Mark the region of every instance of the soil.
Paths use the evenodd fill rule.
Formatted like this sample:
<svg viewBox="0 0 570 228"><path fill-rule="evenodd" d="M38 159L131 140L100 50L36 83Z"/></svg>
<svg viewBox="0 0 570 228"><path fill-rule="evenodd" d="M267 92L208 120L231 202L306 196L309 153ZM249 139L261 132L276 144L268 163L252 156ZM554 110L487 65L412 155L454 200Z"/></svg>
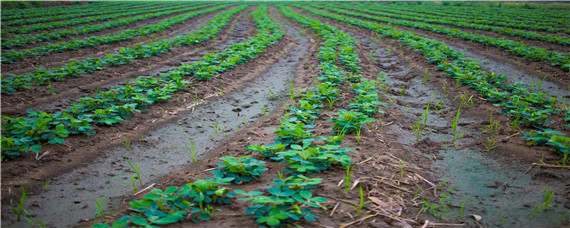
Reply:
<svg viewBox="0 0 570 228"><path fill-rule="evenodd" d="M501 110L466 86L455 87L455 81L427 62L421 53L399 46L399 41L353 26L314 15L298 8L292 8L297 12L336 26L360 41L357 47L363 79L374 80L383 74L389 87L378 96L389 106L374 116L375 120L360 136L346 134L342 146L355 149L349 153L353 161L350 189L345 192L345 168L336 166L324 172L306 175L310 178L323 178L323 183L314 191L315 195L327 198L326 210L312 210L319 216L316 221L293 224L302 227L332 227L347 226L374 227L497 226L501 224L514 227L559 227L562 216L570 207L570 185L564 181L570 179L570 172L546 166L539 168L531 163L558 160L559 156L542 147L528 147L521 135L508 129L508 119L500 114ZM27 221L17 222L10 208L10 200L18 201L22 187L26 187L27 197L24 207L50 227L89 227L96 223L114 220L127 213L128 202L142 197L147 190L134 194L145 187L164 189L170 186L178 186L212 176L208 171L215 167L219 157L249 155L246 145L271 143L290 102L288 83L294 83L296 92L312 86L320 70L317 55L322 40L312 30L282 15L278 8L271 6L270 15L287 34L280 41L269 47L258 57L204 82L195 80L187 91L179 91L166 103L157 104L125 121L109 127L98 127L92 137L78 136L66 137L66 145L48 145L39 157L26 156L2 163L2 224L7 227L27 226ZM168 53L53 84L60 93L50 96L42 85L2 98L2 115L19 116L29 109L60 111L72 102L98 88L109 89L139 75L154 75L176 68L182 63L197 61L207 52L220 50L257 34L250 14L256 7L251 6L232 18L216 39L188 47L177 48ZM521 66L506 53L482 46L423 32L414 31L419 35L444 41L469 57L478 58L487 71L501 71L517 75L508 80L540 79L530 61L521 60ZM256 220L245 212L250 202L234 200L230 205L217 206L212 220L202 220L197 224L190 221L174 224L169 227L258 227ZM315 135L327 136L333 125L327 118L348 105L355 94L349 84L339 86L343 98L323 110L314 130ZM560 72L557 80L547 76L542 91L555 91L568 96L569 75L545 64L533 62L545 75ZM248 192L269 185L284 168L284 164L267 161L268 169L258 181L227 187ZM497 146L487 153L484 145L489 135L479 129L488 124L490 115L504 126L494 137ZM186 34L211 18L215 12L197 18L169 31L163 38ZM546 185L556 193L548 211L533 216L533 207L541 204ZM441 218L421 208L426 204L436 207L441 200L449 200L453 206ZM431 105L426 131L418 136L411 128L424 112L429 101ZM137 183L137 191L132 191L129 178L133 173L123 157L141 166L141 184ZM451 122L460 108L461 116L457 130L467 132L452 144ZM107 198L104 218L94 219L96 199ZM365 200L371 199L376 202L365 205L360 215L352 208L360 203L359 186L363 189ZM191 139L199 155L195 163L187 154ZM458 95L473 96L473 105L461 106ZM102 54L98 49L80 58ZM482 220L476 221L472 215L482 215ZM424 84L424 74L430 74L429 80ZM74 57L79 53L69 52L66 57ZM263 159L259 154L252 154L255 159ZM112 50L126 45L114 44ZM553 129L563 129L553 123Z"/></svg>

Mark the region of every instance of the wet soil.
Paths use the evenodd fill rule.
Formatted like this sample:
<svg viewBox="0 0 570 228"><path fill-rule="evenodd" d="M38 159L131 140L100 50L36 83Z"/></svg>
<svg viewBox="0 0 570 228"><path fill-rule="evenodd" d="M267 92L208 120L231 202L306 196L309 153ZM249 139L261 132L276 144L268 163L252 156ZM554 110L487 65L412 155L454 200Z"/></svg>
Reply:
<svg viewBox="0 0 570 228"><path fill-rule="evenodd" d="M363 78L375 81L379 75L384 75L389 88L378 95L388 106L360 136L346 135L342 146L356 149L348 153L353 158L353 189L345 193L344 168L335 166L324 172L306 176L323 178L323 182L315 191L315 195L327 198L327 210L312 210L319 216L316 221L294 224L303 227L337 227L345 225L365 227L435 227L445 226L494 227L501 225L516 227L564 227L562 216L570 207L570 185L566 182L570 177L568 169L530 166L532 162L559 160L559 156L541 147L527 147L520 135L507 129L507 118L499 114L500 109L480 97L466 86L455 87L455 81L425 61L421 53L399 47L399 42L372 32L295 9L295 11L334 25L353 35L360 42L357 46ZM214 175L209 172L221 156L243 156L250 152L244 148L252 144L270 144L275 136L273 132L279 125L289 101L287 82L292 79L298 92L312 85L319 72L318 46L321 41L310 29L282 16L277 8L271 7L270 14L289 35L270 47L258 58L204 82L195 82L189 90L178 92L168 103L158 104L126 121L111 127L102 127L90 138L79 136L70 137L65 145L51 145L38 161L30 156L2 163L2 223L9 227L17 227L25 223L17 223L9 207L10 199L18 200L21 185L29 192L25 207L50 227L89 227L98 222L111 221L126 213L127 201L140 198L147 190L135 196L130 186L133 173L123 157L140 165L143 185L137 182L137 190L147 187L164 189L174 185L178 186ZM220 206L213 219L194 224L188 220L169 227L258 227L253 217L244 213L250 203L236 200L229 205ZM532 66L518 67L513 60L501 60L499 56L485 55L476 48L463 50L466 56L479 59L487 70L517 74L508 80L519 80L523 77L538 79ZM355 94L348 85L341 85L342 99L334 104L331 111L324 108L314 130L317 135L327 136L333 124L328 120L339 108L345 108ZM185 57L181 54L174 62L195 61L207 50L220 49L246 37L244 29L237 29L230 35L208 44ZM283 164L267 161L268 171L257 181L228 187L249 191L268 185L285 168ZM498 144L489 152L485 152L484 144L490 136L479 129L490 121L490 114L502 123L502 129L493 137ZM366 205L361 216L351 207L359 204L358 186L363 187L364 195L381 201ZM543 202L544 191L548 188L554 191L554 197L547 211L533 215L533 208ZM107 196L106 210L113 212L100 219L92 220L96 211L95 198L102 199ZM458 131L467 131L452 144L451 122L460 106L461 110ZM416 135L412 128L425 111L428 101L431 105L423 134ZM190 137L200 154L196 163L192 163L185 146L190 146ZM442 198L448 207L442 217L421 208L426 202L439 210L443 209ZM174 66L167 60L143 71L156 73ZM565 92L555 79L549 85L546 79L542 90ZM463 106L455 97L463 94L473 97L474 105ZM236 28L243 27L242 16L231 23ZM459 51L463 48L459 42L450 44ZM461 218L457 219L463 201L465 205ZM472 214L482 216L482 220L474 221ZM199 105L194 104L195 93L199 98ZM424 74L430 74L429 79L424 83ZM253 158L263 159L254 153Z"/></svg>

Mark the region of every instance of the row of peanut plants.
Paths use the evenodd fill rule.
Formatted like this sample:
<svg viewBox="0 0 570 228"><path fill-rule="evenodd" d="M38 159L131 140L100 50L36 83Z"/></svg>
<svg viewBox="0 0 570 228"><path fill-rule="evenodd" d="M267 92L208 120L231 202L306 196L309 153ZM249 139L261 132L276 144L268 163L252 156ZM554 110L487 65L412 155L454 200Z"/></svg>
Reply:
<svg viewBox="0 0 570 228"><path fill-rule="evenodd" d="M455 29L443 26L402 20L392 19L388 17L379 17L364 13L349 11L336 8L317 6L313 6L313 7L326 9L334 12L381 22L407 27L417 28L429 31L463 39L478 42L482 44L493 46L515 55L522 56L530 60L546 62L547 63L570 71L570 58L569 56L559 52L531 46L521 42L517 42L506 38L497 38L463 31L459 29ZM362 9L368 13L370 11Z"/></svg>
<svg viewBox="0 0 570 228"><path fill-rule="evenodd" d="M200 179L182 186L172 186L164 190L154 189L141 200L137 200L129 202L130 210L138 212L127 216L123 216L112 224L113 227L123 227L132 224L141 226L169 224L179 222L187 218L194 221L211 219L216 205L230 204L237 195L245 196L237 200L251 201L251 206L246 210L246 214L251 214L260 225L283 226L304 220L313 222L317 216L312 212L312 208L324 208L325 198L314 196L313 190L322 182L322 178L307 178L304 174L320 172L338 164L350 168L351 158L345 153L352 149L340 147L342 138L345 133L358 131L371 121L370 117L362 118L360 122L342 119L342 111L338 113L339 117L328 119L335 122L335 131L338 135L327 138L313 134L314 121L318 119L320 110L327 100L338 99L339 91L337 87L346 81L345 73L340 69L344 67L351 73L349 78L358 94L358 99L350 105L355 105L351 112L359 112L359 107L366 106L373 110L370 114L378 111L376 83L360 80L357 54L354 51L356 42L350 36L331 26L303 16L286 7L281 7L282 14L312 29L320 35L323 40L318 56L321 60L321 83L305 90L304 94L296 96L291 90L292 105L288 107L281 125L274 133L278 136L272 145L249 145L248 149L272 161L287 162L286 170L273 180L271 185L262 188L268 191L252 191L248 192L238 189L230 190L229 183L240 184L258 179L266 169L263 162L250 157L222 157L216 169L212 171L214 178ZM324 139L326 145L312 145L316 139ZM93 227L111 227L106 224L97 224ZM338 61L343 65L335 65Z"/></svg>
<svg viewBox="0 0 570 228"><path fill-rule="evenodd" d="M62 6L33 8L27 9L19 9L3 10L1 15L2 21L9 21L19 19L31 18L40 17L53 16L71 14L76 14L80 12L95 12L106 8L120 6L126 3L112 2L97 2L87 7L79 4L72 6ZM134 5L139 5L139 3Z"/></svg>
<svg viewBox="0 0 570 228"><path fill-rule="evenodd" d="M491 13L478 12L478 10L472 10L467 13L463 13L456 7L446 7L437 9L432 6L396 6L392 5L387 8L399 9L398 10L420 13L442 17L451 17L467 21L468 22L502 26L516 28L538 30L552 32L560 32L569 33L570 31L565 24L567 24L569 19L567 15L560 15L556 16L556 10L550 10L545 13L540 13L540 10L516 9L516 13L505 16L499 16L505 13L508 9L501 9L497 12ZM514 18L523 16L518 21ZM561 10L557 12L565 12Z"/></svg>
<svg viewBox="0 0 570 228"><path fill-rule="evenodd" d="M71 35L78 35L91 33L118 26L123 25L137 21L129 18L137 18L135 17L126 18L134 15L147 14L177 9L188 8L188 6L165 6L159 7L153 6L149 7L147 6L142 8L130 9L114 10L108 13L102 15L89 17L80 17L67 20L35 24L26 26L2 29L2 35L17 34L36 33L38 34L24 35L15 35L4 40L2 44L2 48L17 47L36 42L57 39ZM62 30L50 31L53 29L70 26L83 24L101 21L108 21L104 23L80 26ZM38 33L45 30L51 30L43 33ZM120 22L125 19L130 19L123 22ZM4 42L9 42L9 44L4 44Z"/></svg>
<svg viewBox="0 0 570 228"><path fill-rule="evenodd" d="M74 134L85 134L89 135L94 132L92 124L101 125L111 125L122 121L131 117L133 112L139 112L154 103L168 101L174 92L188 88L192 83L184 77L191 76L198 80L207 80L214 76L257 57L270 45L278 41L284 34L273 24L265 22L263 15L255 17L258 25L258 35L243 43L233 44L222 52L212 52L204 56L201 61L190 64L183 64L178 68L158 75L158 77L142 76L130 81L125 85L106 91L97 91L93 95L81 98L64 111L51 114L37 111L27 111L30 113L27 117L11 118L3 115L4 122L2 126L2 158L14 158L31 152L40 153L43 145L50 144L65 143L64 138ZM233 15L248 6L241 6L231 11ZM213 58L218 61L209 61Z"/></svg>
<svg viewBox="0 0 570 228"><path fill-rule="evenodd" d="M37 67L34 71L18 75L10 74L6 74L10 77L5 77L1 79L1 93L10 95L17 91L34 86L47 84L57 81L63 81L69 78L73 78L96 71L127 64L136 60L160 55L168 52L178 47L188 46L206 41L216 35L226 24L231 14L223 13L216 17L203 28L194 33L188 35L176 37L172 39L164 39L157 41L147 43L147 44L121 48L118 52L107 54L106 56L98 58L89 58L82 60L75 60L60 67L48 69L41 67Z"/></svg>
<svg viewBox="0 0 570 228"><path fill-rule="evenodd" d="M561 132L546 128L550 123L549 117L557 115L568 121L569 112L561 102L555 98L548 98L547 94L530 92L524 85L519 83L511 84L506 82L506 76L496 75L495 73L487 74L476 62L466 58L460 53L450 48L440 41L428 39L416 35L411 32L405 32L391 27L327 12L308 7L300 6L305 10L320 16L326 17L371 30L385 36L400 40L402 44L422 53L427 57L429 62L437 65L439 69L457 80L457 86L465 84L479 92L481 96L496 103L494 105L504 108L502 113L511 118L511 128L516 129L523 125L536 129L526 134L525 139L529 140L529 144L536 145L547 145L562 156L570 151L570 139ZM352 13L347 11L341 11L347 14Z"/></svg>
<svg viewBox="0 0 570 228"><path fill-rule="evenodd" d="M142 5L133 5L125 4L127 5L112 7L102 7L93 12L62 15L47 17L40 17L16 20L2 23L2 35L8 35L14 33L22 33L40 31L43 29L47 29L56 28L91 22L97 20L86 20L84 19L100 18L104 19L106 15L110 14L125 13L134 10L138 10L142 8L149 8L148 4ZM155 6L149 6L152 7L157 7Z"/></svg>
<svg viewBox="0 0 570 228"><path fill-rule="evenodd" d="M169 28L175 25L183 23L192 18L197 16L219 10L228 7L228 5L222 5L194 11L189 10L204 8L203 6L176 10L178 13L188 11L190 12L165 19L157 23L144 26L132 29L125 30L118 33L102 36L93 36L83 39L73 39L66 42L52 43L34 48L29 49L25 49L21 51L10 50L2 53L1 60L2 63L12 63L24 60L22 59L38 56L46 56L51 54L84 48L130 40L136 37L159 32ZM173 13L175 13L172 11L156 13L154 14L167 15Z"/></svg>
<svg viewBox="0 0 570 228"><path fill-rule="evenodd" d="M349 5L341 5L342 8L347 9L354 9L359 11L382 16L407 20L456 26L466 28L481 30L496 32L502 34L543 41L550 43L566 46L570 46L570 38L563 36L559 36L547 34L543 34L524 30L521 30L504 27L493 26L468 22L461 19L454 19L451 17L432 16L428 15L402 11L392 10L385 7L372 7L368 6L356 7ZM385 13L381 11L386 11L391 13Z"/></svg>

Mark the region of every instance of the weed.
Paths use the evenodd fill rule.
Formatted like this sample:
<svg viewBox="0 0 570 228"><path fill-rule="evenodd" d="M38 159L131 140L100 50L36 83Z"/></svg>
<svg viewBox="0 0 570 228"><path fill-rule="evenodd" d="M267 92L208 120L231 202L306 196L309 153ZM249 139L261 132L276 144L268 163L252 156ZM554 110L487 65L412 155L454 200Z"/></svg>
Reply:
<svg viewBox="0 0 570 228"><path fill-rule="evenodd" d="M56 94L57 90L52 86L54 85L50 84L46 87L46 92L51 94L56 95L57 93Z"/></svg>
<svg viewBox="0 0 570 228"><path fill-rule="evenodd" d="M95 215L97 219L98 218L102 215L103 215L103 208L105 204L107 197L106 193L103 197L103 198L101 201L99 198L95 197L93 197L95 201L96 205L97 212L96 213Z"/></svg>
<svg viewBox="0 0 570 228"><path fill-rule="evenodd" d="M467 129L460 133L457 133L457 128L460 112L460 108L458 108L458 111L455 118L453 119L452 124L452 131L454 138L452 142L452 143L456 143L454 142L465 133Z"/></svg>
<svg viewBox="0 0 570 228"><path fill-rule="evenodd" d="M192 137L190 140L191 142L191 148L188 148L185 144L186 149L189 151L189 155L191 159L194 162L192 163L196 163L197 151L194 150L194 145ZM237 131L237 125L236 127L236 133Z"/></svg>
<svg viewBox="0 0 570 228"><path fill-rule="evenodd" d="M388 56L391 56L392 55L391 52L390 48L387 46L386 49L388 53Z"/></svg>
<svg viewBox="0 0 570 228"><path fill-rule="evenodd" d="M349 191L351 186L350 185L352 174L351 166L350 163L347 167L346 175L345 176L344 181L345 187L344 191L345 193Z"/></svg>
<svg viewBox="0 0 570 228"><path fill-rule="evenodd" d="M362 214L362 208L363 210L364 206L372 202L373 201L364 201L364 194L363 192L362 185L359 185L359 189L360 199L358 207L350 205L352 207L357 211L357 215L355 216L360 216L361 212Z"/></svg>
<svg viewBox="0 0 570 228"><path fill-rule="evenodd" d="M427 82L429 79L429 73L428 75L429 66L428 66L425 71L424 74L424 84L427 84Z"/></svg>
<svg viewBox="0 0 570 228"><path fill-rule="evenodd" d="M130 150L130 143L127 138L123 138L124 140L123 145L127 148L125 149Z"/></svg>
<svg viewBox="0 0 570 228"><path fill-rule="evenodd" d="M458 222L462 217L463 212L466 202L469 200L470 196L469 196L461 205L457 220Z"/></svg>
<svg viewBox="0 0 570 228"><path fill-rule="evenodd" d="M405 84L403 84L402 87L402 89L400 93L400 96L402 96L405 90Z"/></svg>
<svg viewBox="0 0 570 228"><path fill-rule="evenodd" d="M130 162L130 160L126 157L123 158L127 161L127 162L133 171L135 171L136 175L136 180L137 178L141 186L143 185L142 182L140 174L140 168L138 164L138 163L135 162L134 164ZM134 190L136 190L135 186L134 185L134 178L135 180L134 174L131 179L132 179L133 183Z"/></svg>
<svg viewBox="0 0 570 228"><path fill-rule="evenodd" d="M28 212L24 209L23 208L26 196L26 192L23 186L22 187L22 193L21 195L19 204L15 207L14 206L12 199L10 200L10 204L13 212L15 213L17 217L17 221L20 221L22 213L25 212L27 213Z"/></svg>
<svg viewBox="0 0 570 228"><path fill-rule="evenodd" d="M405 153L404 157L401 163L400 162L401 168L401 177L403 177L404 169L405 161L407 157L407 153Z"/></svg>

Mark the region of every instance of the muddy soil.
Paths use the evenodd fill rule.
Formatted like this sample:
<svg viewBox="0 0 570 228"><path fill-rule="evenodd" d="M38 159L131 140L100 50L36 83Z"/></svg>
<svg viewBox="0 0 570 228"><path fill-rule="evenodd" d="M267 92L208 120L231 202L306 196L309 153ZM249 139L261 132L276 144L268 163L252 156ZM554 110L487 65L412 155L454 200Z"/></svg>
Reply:
<svg viewBox="0 0 570 228"><path fill-rule="evenodd" d="M481 98L467 86L455 87L455 81L426 62L422 54L399 46L399 42L366 30L310 14L300 9L293 10L341 28L360 42L357 46L363 78L373 80L383 77L388 87L378 95L388 106L375 116L375 121L359 136L346 134L342 146L356 149L348 153L353 159L353 177L350 184L353 188L345 193L345 168L336 167L306 176L323 178L323 182L314 193L328 199L325 210L312 210L319 216L316 221L294 224L303 227L337 227L345 225L365 227L439 227L443 226L494 227L502 225L516 227L563 227L562 216L570 207L570 185L564 181L570 179L570 172L556 168L530 166L542 158L547 162L560 157L542 147L528 147L519 134L510 131L506 125L492 138L497 140L496 147L487 153L484 144L490 136L479 129L489 124L489 116L506 124L507 118L499 114L500 109ZM314 78L320 74L318 54L321 40L313 31L282 15L277 8L270 7L270 15L288 33L282 40L268 48L260 57L204 82L194 82L190 90L177 92L168 103L158 104L126 121L111 127L102 127L90 138L76 136L66 139L67 145L51 145L38 161L30 156L7 162L2 166L2 223L8 227L21 227L28 223L16 222L9 205L10 199L18 200L21 185L28 191L25 208L50 227L90 227L95 223L115 220L120 216L130 213L126 209L130 200L139 199L150 189L177 186L212 176L209 172L221 156L242 156L250 153L245 147L252 144L268 144L272 142L285 110L290 103L288 83L295 83L295 90L300 91L314 85ZM152 75L170 69L179 63L195 61L207 51L223 48L252 36L250 17L242 14L234 20L218 41L201 44L200 50L182 53L149 69L139 68ZM258 227L253 217L244 213L250 203L236 200L231 204L218 207L212 219L197 224L187 221L169 227ZM501 61L467 48L463 53L484 63L487 70L517 72L510 80L518 80L523 77L538 79L532 67L520 69L511 61ZM333 124L326 120L341 108L345 108L356 93L346 84L339 87L343 98L323 110L314 130L317 135L328 136ZM267 161L268 171L257 181L228 187L248 191L269 185L284 168L284 164ZM352 208L360 202L359 187L363 187L364 195L381 201L365 206L361 215ZM541 205L546 188L555 192L547 212L533 213L533 208ZM542 83L542 91L568 95L556 80ZM426 125L421 134L416 134L412 127L425 112L428 101L430 105ZM136 190L132 190L131 178L135 174L124 158L141 166L141 183L135 180ZM458 132L466 132L454 142L450 123L461 106ZM107 198L104 218L95 219L95 199ZM196 163L192 162L187 150L192 141L199 154ZM473 97L473 105L462 105L456 97L463 94ZM421 209L426 203L435 210ZM482 220L476 221L472 215L482 216ZM195 93L199 96L198 105L194 101ZM257 154L252 154L255 159L263 159ZM425 83L424 74L431 75ZM456 45L457 51L465 47Z"/></svg>

